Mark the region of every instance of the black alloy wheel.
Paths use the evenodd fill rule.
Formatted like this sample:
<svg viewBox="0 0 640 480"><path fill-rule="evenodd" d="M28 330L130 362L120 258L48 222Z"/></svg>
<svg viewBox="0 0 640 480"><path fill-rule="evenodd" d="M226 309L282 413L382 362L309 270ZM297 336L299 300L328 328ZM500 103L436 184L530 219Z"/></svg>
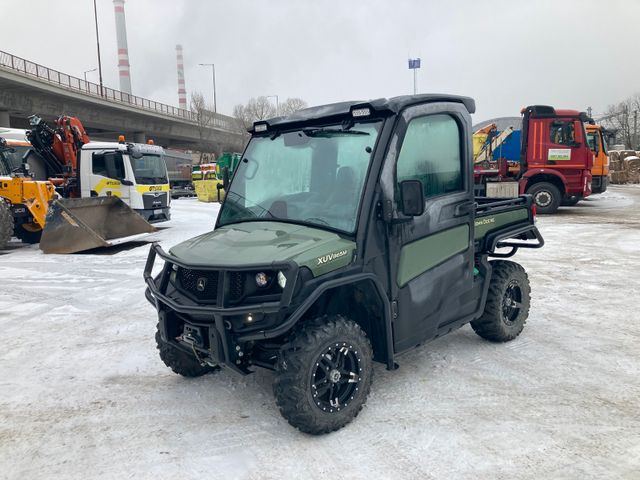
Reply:
<svg viewBox="0 0 640 480"><path fill-rule="evenodd" d="M314 372L311 378L311 391L314 403L319 408L326 412L332 413L348 406L349 402L353 400L358 391L358 386L362 380L361 375L362 370L361 359L352 345L343 342L330 345L320 356L316 362Z"/></svg>

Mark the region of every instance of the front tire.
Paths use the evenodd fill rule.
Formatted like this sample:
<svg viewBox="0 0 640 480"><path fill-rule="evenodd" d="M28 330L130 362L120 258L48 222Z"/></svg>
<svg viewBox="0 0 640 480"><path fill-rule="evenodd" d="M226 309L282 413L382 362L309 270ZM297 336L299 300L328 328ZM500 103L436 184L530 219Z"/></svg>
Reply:
<svg viewBox="0 0 640 480"><path fill-rule="evenodd" d="M12 213L10 208L0 196L0 249L5 248L11 238L13 234L14 226L14 222Z"/></svg>
<svg viewBox="0 0 640 480"><path fill-rule="evenodd" d="M546 182L540 182L534 184L527 189L526 193L531 194L536 205L537 213L544 214L551 214L556 213L560 205L562 195L559 189L554 184Z"/></svg>
<svg viewBox="0 0 640 480"><path fill-rule="evenodd" d="M194 357L183 352L172 345L162 340L158 325L155 338L161 360L175 373L185 377L198 377L219 369L219 367L213 367L206 365L202 365Z"/></svg>
<svg viewBox="0 0 640 480"><path fill-rule="evenodd" d="M289 342L280 351L273 388L276 401L282 415L290 424L303 432L315 435L328 433L342 428L356 417L364 405L370 390L373 372L373 351L367 336L358 324L339 315L327 315L304 323L293 335Z"/></svg>
<svg viewBox="0 0 640 480"><path fill-rule="evenodd" d="M24 243L30 244L34 244L39 243L42 235L42 229L36 226L31 227L31 225L26 227L23 225L16 225L14 235Z"/></svg>
<svg viewBox="0 0 640 480"><path fill-rule="evenodd" d="M471 322L471 326L476 333L483 338L495 342L505 342L515 339L522 331L527 320L530 306L530 286L528 277L523 267L514 262L501 260L491 261L492 270L488 295L483 315L477 320Z"/></svg>

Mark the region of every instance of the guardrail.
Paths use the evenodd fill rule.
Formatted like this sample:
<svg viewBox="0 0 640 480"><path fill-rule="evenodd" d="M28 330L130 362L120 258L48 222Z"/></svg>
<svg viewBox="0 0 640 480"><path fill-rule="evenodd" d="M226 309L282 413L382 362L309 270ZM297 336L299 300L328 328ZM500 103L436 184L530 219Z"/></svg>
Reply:
<svg viewBox="0 0 640 480"><path fill-rule="evenodd" d="M24 75L64 88L102 99L127 105L196 123L198 123L198 114L192 111L165 104L106 87L57 71L0 50L0 67L4 67ZM234 118L211 112L207 112L208 120L202 123L209 127L235 132L238 130L234 126Z"/></svg>

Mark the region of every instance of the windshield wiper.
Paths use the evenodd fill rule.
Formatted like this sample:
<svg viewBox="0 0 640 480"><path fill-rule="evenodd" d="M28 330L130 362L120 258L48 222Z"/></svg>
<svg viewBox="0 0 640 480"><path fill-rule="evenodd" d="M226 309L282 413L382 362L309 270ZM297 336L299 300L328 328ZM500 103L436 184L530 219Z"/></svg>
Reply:
<svg viewBox="0 0 640 480"><path fill-rule="evenodd" d="M328 128L306 128L301 131L309 137L318 137L327 138L335 136L362 135L370 135L368 132L355 130L351 130Z"/></svg>

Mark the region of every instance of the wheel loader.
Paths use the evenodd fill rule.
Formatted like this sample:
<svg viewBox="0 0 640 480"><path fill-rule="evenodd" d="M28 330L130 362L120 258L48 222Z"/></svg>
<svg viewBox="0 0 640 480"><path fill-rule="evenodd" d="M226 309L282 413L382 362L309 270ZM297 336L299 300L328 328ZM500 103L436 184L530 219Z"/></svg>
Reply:
<svg viewBox="0 0 640 480"><path fill-rule="evenodd" d="M40 249L45 253L74 253L101 247L107 247L142 239L156 230L145 219L131 208L119 197L118 192L106 192L105 196L89 196L85 198L61 198L56 189L62 194L74 195L74 188L78 186L73 177L66 178L63 182L33 180L28 161L33 150L27 151L20 167L11 162L8 155L12 150L3 139L0 139L0 249L4 248L13 235L26 243L40 243ZM93 171L90 161L80 167L79 172ZM103 182L106 187L116 189L109 186L107 182Z"/></svg>
<svg viewBox="0 0 640 480"><path fill-rule="evenodd" d="M4 248L13 235L25 243L38 243L41 237L49 204L56 196L54 187L50 182L33 180L29 173L28 164L24 163L18 169L10 162L7 154L12 150L3 138L0 138L0 249Z"/></svg>

